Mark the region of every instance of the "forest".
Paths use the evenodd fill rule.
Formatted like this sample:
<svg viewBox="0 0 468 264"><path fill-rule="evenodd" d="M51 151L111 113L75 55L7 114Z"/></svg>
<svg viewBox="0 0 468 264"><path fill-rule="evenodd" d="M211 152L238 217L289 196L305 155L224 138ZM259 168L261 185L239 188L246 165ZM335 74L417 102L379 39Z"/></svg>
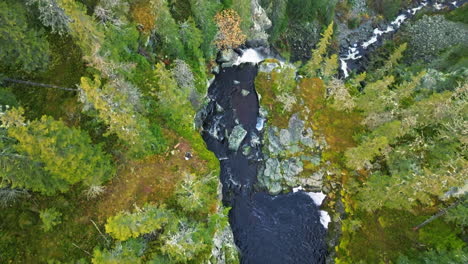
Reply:
<svg viewBox="0 0 468 264"><path fill-rule="evenodd" d="M299 186L309 192L321 192L327 196L320 208L332 217L324 240L327 246L326 263L422 263L468 263L468 160L468 2L459 1L451 7L443 1L433 1L409 18L399 29L373 46L345 78L342 66L343 50L372 36L373 29L388 24L399 16L401 10L427 1L399 0L0 0L0 263L91 263L95 264L158 263L228 264L243 263L236 235L230 224L230 205L223 203L220 158L209 150L203 136L203 114L211 99L207 91L219 72L238 65L242 52L251 49L267 48L269 52L257 65L255 84L261 115L265 112L265 132L260 141L264 154L255 189L273 195L290 193ZM295 117L303 123L301 143L292 143L283 137ZM272 150L276 140L286 147ZM244 146L238 151L248 153L251 149ZM288 174L296 164L300 169ZM238 149L245 134L234 149Z"/></svg>

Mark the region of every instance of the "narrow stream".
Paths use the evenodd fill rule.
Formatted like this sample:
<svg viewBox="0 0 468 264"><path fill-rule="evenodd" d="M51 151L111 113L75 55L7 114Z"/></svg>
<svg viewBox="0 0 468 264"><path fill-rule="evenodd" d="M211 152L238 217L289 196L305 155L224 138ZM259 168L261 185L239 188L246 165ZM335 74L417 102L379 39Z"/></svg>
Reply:
<svg viewBox="0 0 468 264"><path fill-rule="evenodd" d="M208 96L210 100L202 115L203 125L202 135L208 147L219 158L221 169L220 177L224 205L231 207L229 218L235 241L241 255L241 264L306 264L325 263L327 249L325 241L326 233L325 224L321 224L321 214L312 195L295 188L294 192L274 196L256 189L257 171L263 160L261 148L263 120L259 125L259 101L253 84L258 70L256 64L264 59L252 49L244 50L250 56L241 56L232 67L222 68L209 87ZM468 0L440 2L434 1L421 1L419 5L401 12L385 29L375 28L370 39L355 44L340 53L341 74L346 78L351 70L362 70L363 64L360 60L381 44L385 36L389 36L401 27L403 22L414 15L426 5L438 10L445 8L454 9L468 2ZM233 133L242 135L240 145L250 147L248 153L243 152L241 148L233 147Z"/></svg>
<svg viewBox="0 0 468 264"><path fill-rule="evenodd" d="M385 27L379 28L375 28L371 37L367 40L356 43L340 52L340 63L341 65L340 70L344 78L348 77L350 72L354 70L358 71L363 69L362 60L366 56L377 47L381 45L384 39L389 37L397 31L405 21L414 16L414 15L425 7L429 7L436 11L444 9L452 10L459 7L468 2L468 0L446 1L423 0L415 7L401 11L397 17Z"/></svg>
<svg viewBox="0 0 468 264"><path fill-rule="evenodd" d="M209 148L220 159L221 171L220 179L223 186L223 204L232 207L230 214L230 222L236 244L241 252L241 263L258 264L286 264L325 263L326 249L325 238L326 230L320 222L320 213L310 196L301 191L282 195L272 196L264 192L254 190L254 185L257 180L257 169L262 159L261 144L262 133L256 127L259 114L259 104L254 85L254 80L257 73L257 66L250 63L243 63L236 66L222 69L210 87L208 93L211 100L206 109L203 137ZM247 133L241 144L250 144L252 150L246 156L241 150L235 151L229 148L228 138L236 125L241 125ZM245 90L249 92L246 96Z"/></svg>

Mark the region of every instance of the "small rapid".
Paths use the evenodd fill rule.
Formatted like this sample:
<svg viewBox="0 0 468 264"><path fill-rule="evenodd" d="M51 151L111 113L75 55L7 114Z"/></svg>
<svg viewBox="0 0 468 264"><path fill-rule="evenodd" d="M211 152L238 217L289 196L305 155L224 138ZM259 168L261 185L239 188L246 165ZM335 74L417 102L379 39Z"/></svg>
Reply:
<svg viewBox="0 0 468 264"><path fill-rule="evenodd" d="M457 8L468 2L468 0L450 1L440 2L436 1L424 0L419 3L416 7L411 8L401 11L398 16L385 27L379 28L375 28L371 37L367 40L356 43L345 49L341 50L339 58L340 62L340 71L344 78L348 77L351 71L356 70L360 70L360 60L364 57L382 42L385 37L390 36L398 30L405 21L412 17L421 10L426 7L436 10L449 9L449 10Z"/></svg>
<svg viewBox="0 0 468 264"><path fill-rule="evenodd" d="M241 257L241 263L250 264L306 264L325 263L326 251L324 220L328 216L319 210L318 206L323 199L309 194L297 188L294 192L273 196L263 191L256 189L257 171L263 160L261 141L263 128L265 121L259 114L259 100L253 84L258 70L256 64L265 58L261 53L253 49L247 49L232 67L226 67L221 69L209 87L208 96L210 100L204 111L203 118L203 130L202 135L209 149L214 152L220 161L221 170L220 179L222 185L223 203L231 208L229 218L235 241L239 249ZM239 149L239 145L248 145L250 149L248 154ZM233 134L240 135L240 144L234 144L236 138Z"/></svg>

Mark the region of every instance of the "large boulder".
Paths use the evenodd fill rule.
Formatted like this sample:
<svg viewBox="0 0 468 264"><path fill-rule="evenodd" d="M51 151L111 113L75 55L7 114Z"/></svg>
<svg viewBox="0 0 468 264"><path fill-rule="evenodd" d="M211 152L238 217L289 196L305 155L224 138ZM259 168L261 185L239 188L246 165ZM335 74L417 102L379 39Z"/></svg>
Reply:
<svg viewBox="0 0 468 264"><path fill-rule="evenodd" d="M216 60L219 65L220 63L222 67L230 67L238 60L239 56L233 49L224 49L219 52Z"/></svg>
<svg viewBox="0 0 468 264"><path fill-rule="evenodd" d="M247 134L247 131L241 126L243 125L238 125L234 127L228 139L229 145L229 149L233 151L237 151L238 150L240 145L244 139Z"/></svg>
<svg viewBox="0 0 468 264"><path fill-rule="evenodd" d="M308 190L313 191L321 191L322 189L323 180L324 172L319 171L314 173L308 177L302 178L299 179L299 184Z"/></svg>
<svg viewBox="0 0 468 264"><path fill-rule="evenodd" d="M291 187L297 186L296 185L296 178L303 170L303 164L299 158L292 158L284 160L281 162L282 172L284 173L282 173L285 184Z"/></svg>

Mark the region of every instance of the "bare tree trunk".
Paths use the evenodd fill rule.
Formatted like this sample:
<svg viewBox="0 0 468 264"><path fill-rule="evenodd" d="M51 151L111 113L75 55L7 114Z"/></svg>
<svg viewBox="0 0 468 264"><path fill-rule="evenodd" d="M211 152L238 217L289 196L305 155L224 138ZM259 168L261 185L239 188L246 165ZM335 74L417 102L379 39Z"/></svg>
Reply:
<svg viewBox="0 0 468 264"><path fill-rule="evenodd" d="M7 81L20 84L24 84L34 86L50 88L63 90L70 91L78 91L79 89L70 88L62 87L54 85L48 84L39 83L28 81L18 80L9 78L5 78L2 80Z"/></svg>
<svg viewBox="0 0 468 264"><path fill-rule="evenodd" d="M464 200L462 199L460 200L455 202L449 206L440 210L440 211L429 218L417 226L413 227L413 230L416 231L428 224L440 217L446 214L448 210L456 206L462 202Z"/></svg>

